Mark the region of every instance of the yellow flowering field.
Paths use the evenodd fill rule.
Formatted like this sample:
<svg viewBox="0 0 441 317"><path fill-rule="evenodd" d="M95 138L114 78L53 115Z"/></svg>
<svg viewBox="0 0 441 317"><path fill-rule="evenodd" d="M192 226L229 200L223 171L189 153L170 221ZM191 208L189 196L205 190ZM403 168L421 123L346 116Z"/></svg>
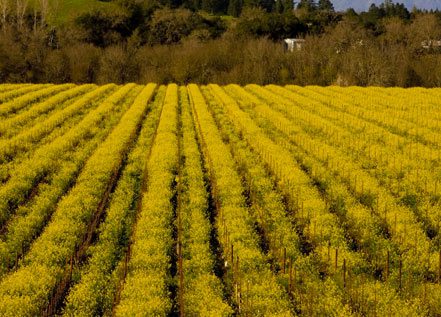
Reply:
<svg viewBox="0 0 441 317"><path fill-rule="evenodd" d="M441 316L441 89L360 87L197 85L104 85L0 84L0 316L418 316Z"/></svg>

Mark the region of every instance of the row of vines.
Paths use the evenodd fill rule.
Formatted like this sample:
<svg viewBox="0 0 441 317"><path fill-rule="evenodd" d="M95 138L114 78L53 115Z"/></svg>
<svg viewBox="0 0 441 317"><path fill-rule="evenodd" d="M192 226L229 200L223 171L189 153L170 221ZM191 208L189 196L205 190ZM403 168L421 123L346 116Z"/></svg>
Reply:
<svg viewBox="0 0 441 317"><path fill-rule="evenodd" d="M441 315L441 89L363 88L234 85L180 86L174 85L52 85L0 84L0 316L9 316L437 316Z"/></svg>

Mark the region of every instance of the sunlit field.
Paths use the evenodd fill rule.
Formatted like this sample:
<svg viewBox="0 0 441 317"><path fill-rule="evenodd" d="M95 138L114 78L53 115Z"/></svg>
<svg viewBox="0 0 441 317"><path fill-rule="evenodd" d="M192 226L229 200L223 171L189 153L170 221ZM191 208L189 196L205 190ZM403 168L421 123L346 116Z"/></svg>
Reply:
<svg viewBox="0 0 441 317"><path fill-rule="evenodd" d="M441 316L441 264L440 233L441 207L441 89L425 89L293 86L146 85L0 85L0 316L66 315L71 316L296 316Z"/></svg>

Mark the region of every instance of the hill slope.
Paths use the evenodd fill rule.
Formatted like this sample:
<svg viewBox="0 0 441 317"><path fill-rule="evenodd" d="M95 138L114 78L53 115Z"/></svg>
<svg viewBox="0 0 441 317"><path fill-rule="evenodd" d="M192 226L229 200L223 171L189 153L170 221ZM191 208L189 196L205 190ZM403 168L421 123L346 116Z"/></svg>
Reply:
<svg viewBox="0 0 441 317"><path fill-rule="evenodd" d="M59 25L71 21L79 14L83 13L99 8L107 10L118 10L118 7L114 3L110 2L104 2L96 0L49 0L50 12L48 19L50 24L55 25ZM39 0L32 0L28 3L31 8L36 4L38 7Z"/></svg>

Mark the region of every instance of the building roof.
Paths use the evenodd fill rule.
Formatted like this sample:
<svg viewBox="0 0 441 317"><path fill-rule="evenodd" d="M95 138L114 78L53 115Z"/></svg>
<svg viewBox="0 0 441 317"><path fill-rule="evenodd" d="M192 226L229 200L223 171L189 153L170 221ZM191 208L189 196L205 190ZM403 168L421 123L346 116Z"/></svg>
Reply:
<svg viewBox="0 0 441 317"><path fill-rule="evenodd" d="M283 40L288 44L300 43L304 43L305 41L305 39L288 38L287 38Z"/></svg>

